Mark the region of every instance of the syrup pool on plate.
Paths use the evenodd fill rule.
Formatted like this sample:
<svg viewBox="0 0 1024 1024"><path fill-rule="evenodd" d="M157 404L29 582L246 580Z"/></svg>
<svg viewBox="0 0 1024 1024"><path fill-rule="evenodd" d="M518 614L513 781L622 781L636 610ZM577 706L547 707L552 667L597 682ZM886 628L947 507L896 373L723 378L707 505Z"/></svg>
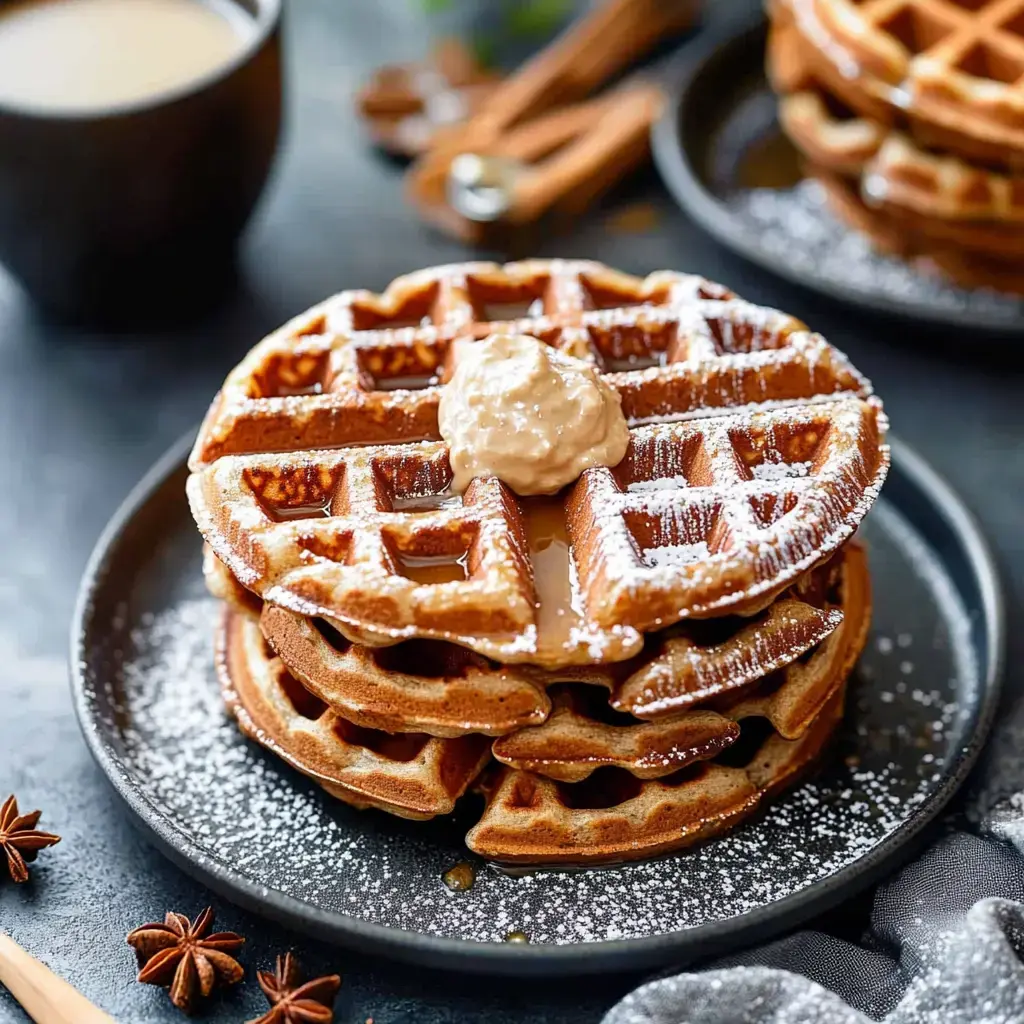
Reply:
<svg viewBox="0 0 1024 1024"><path fill-rule="evenodd" d="M11 104L42 113L93 112L143 101L200 79L238 56L255 34L256 22L232 0L17 0L0 5L0 104Z"/></svg>

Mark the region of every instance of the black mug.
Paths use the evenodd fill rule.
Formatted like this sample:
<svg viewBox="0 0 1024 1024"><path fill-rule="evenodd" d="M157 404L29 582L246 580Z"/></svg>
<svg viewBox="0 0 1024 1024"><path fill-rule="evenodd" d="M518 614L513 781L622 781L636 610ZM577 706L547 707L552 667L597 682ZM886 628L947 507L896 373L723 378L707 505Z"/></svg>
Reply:
<svg viewBox="0 0 1024 1024"><path fill-rule="evenodd" d="M277 148L282 110L281 0L231 0L256 20L256 31L241 52L208 74L168 92L121 107L88 112L38 112L0 103L0 260L39 305L62 318L78 320L165 319L213 295L233 269L236 244L263 189Z"/></svg>

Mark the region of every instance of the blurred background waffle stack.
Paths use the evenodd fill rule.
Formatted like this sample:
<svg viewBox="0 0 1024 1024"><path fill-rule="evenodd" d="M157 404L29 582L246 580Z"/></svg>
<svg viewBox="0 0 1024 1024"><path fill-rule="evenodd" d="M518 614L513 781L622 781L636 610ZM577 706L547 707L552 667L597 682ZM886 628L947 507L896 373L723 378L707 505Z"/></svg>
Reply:
<svg viewBox="0 0 1024 1024"><path fill-rule="evenodd" d="M780 100L781 125L805 159L808 173L822 182L836 211L850 224L870 236L879 249L929 264L961 285L1024 292L1024 43L1024 6L1014 0L773 0L768 5L772 23L768 57L769 75Z"/></svg>
<svg viewBox="0 0 1024 1024"><path fill-rule="evenodd" d="M482 263L436 268L397 279L384 293L345 292L297 318L256 347L230 376L211 407L192 455L188 497L205 540L207 585L225 604L217 649L224 698L243 731L348 803L418 819L447 814L468 790L483 794L483 813L466 838L471 850L498 862L532 864L609 863L671 850L737 824L820 756L841 716L846 683L867 636L871 601L866 559L853 537L888 468L884 416L867 383L837 350L790 316L746 303L719 285L667 271L640 280L594 263L533 260L501 266ZM494 478L478 479L458 495L437 424L437 402L466 344L502 331L524 333L594 364L620 396L631 429L628 455L613 469L590 469L557 496L522 498Z"/></svg>

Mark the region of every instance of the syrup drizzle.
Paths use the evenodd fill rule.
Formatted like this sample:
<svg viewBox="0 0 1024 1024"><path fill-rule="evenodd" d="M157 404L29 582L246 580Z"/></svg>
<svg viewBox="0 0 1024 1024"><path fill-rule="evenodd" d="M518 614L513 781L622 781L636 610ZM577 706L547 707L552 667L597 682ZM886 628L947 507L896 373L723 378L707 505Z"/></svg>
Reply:
<svg viewBox="0 0 1024 1024"><path fill-rule="evenodd" d="M447 887L454 892L461 892L469 890L474 884L476 876L475 869L472 864L466 861L462 861L456 864L442 875L442 880Z"/></svg>
<svg viewBox="0 0 1024 1024"><path fill-rule="evenodd" d="M804 179L799 154L791 142L780 132L772 132L752 142L743 153L736 171L737 186L742 189L766 188L773 189L790 189Z"/></svg>
<svg viewBox="0 0 1024 1024"><path fill-rule="evenodd" d="M485 320L491 322L512 322L527 318L538 318L544 315L544 303L542 298L536 298L515 302L487 302L483 311Z"/></svg>
<svg viewBox="0 0 1024 1024"><path fill-rule="evenodd" d="M461 506L461 497L450 490L436 494L395 496L392 500L392 506L395 512L423 513L437 511Z"/></svg>
<svg viewBox="0 0 1024 1024"><path fill-rule="evenodd" d="M331 502L321 504L314 504L286 507L272 507L268 509L268 513L275 522L285 522L299 520L330 517L331 513Z"/></svg>
<svg viewBox="0 0 1024 1024"><path fill-rule="evenodd" d="M603 359L605 372L612 373L628 372L643 370L655 367L665 367L668 362L668 354L664 351L652 351L646 354L635 354L627 356Z"/></svg>
<svg viewBox="0 0 1024 1024"><path fill-rule="evenodd" d="M537 650L561 649L572 645L575 631L583 625L582 603L576 588L565 517L563 496L521 498L528 547L533 567L536 598Z"/></svg>
<svg viewBox="0 0 1024 1024"><path fill-rule="evenodd" d="M409 375L375 379L373 389L377 391L422 390L435 386L440 382L436 375Z"/></svg>
<svg viewBox="0 0 1024 1024"><path fill-rule="evenodd" d="M420 557L398 554L399 567L402 575L418 584L425 585L435 585L467 579L467 571L468 551L456 559L448 556L428 557Z"/></svg>

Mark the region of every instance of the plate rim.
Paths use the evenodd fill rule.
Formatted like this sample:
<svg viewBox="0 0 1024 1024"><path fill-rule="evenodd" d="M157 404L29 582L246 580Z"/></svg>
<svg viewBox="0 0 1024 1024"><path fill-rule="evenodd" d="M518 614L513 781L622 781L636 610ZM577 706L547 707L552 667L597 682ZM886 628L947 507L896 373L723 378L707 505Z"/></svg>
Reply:
<svg viewBox="0 0 1024 1024"><path fill-rule="evenodd" d="M669 962L686 963L766 939L797 925L865 889L906 861L923 840L925 831L951 799L975 763L987 739L999 699L1005 654L1005 606L997 564L977 521L948 482L915 451L891 436L892 471L905 474L946 522L961 545L979 591L990 658L982 668L973 730L954 761L945 766L943 782L906 820L867 853L840 870L781 899L736 916L654 936L568 944L514 944L448 938L393 927L318 908L295 897L260 885L215 859L153 804L104 740L102 723L92 714L85 676L90 612L106 566L136 515L172 475L181 471L196 434L192 430L171 447L130 491L99 536L82 576L71 624L69 677L76 716L91 755L131 813L130 818L175 865L220 896L253 913L322 940L422 966L477 973L528 976L581 974L642 969Z"/></svg>
<svg viewBox="0 0 1024 1024"><path fill-rule="evenodd" d="M925 303L907 302L846 287L827 278L801 272L773 256L749 238L749 229L704 183L681 136L680 119L700 79L709 74L708 67L726 51L743 48L750 38L767 33L768 21L762 12L755 17L733 18L683 48L665 75L667 102L659 118L650 126L652 155L661 180L681 210L723 246L771 274L800 287L876 315L888 314L933 326L978 328L989 335L1015 336L1024 333L1024 315L1012 320L995 319L964 310L937 308Z"/></svg>

